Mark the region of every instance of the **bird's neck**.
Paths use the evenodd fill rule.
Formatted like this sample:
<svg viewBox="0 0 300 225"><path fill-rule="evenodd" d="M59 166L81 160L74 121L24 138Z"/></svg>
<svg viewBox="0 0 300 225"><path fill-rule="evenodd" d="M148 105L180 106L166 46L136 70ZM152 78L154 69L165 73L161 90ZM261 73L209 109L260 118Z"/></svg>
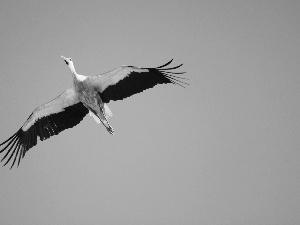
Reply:
<svg viewBox="0 0 300 225"><path fill-rule="evenodd" d="M74 82L78 82L82 81L86 79L86 76L81 75L77 74L77 73L73 65L74 64L70 64L69 66L74 80Z"/></svg>
<svg viewBox="0 0 300 225"><path fill-rule="evenodd" d="M75 70L73 72L72 70L72 75L75 83L76 82L84 81L87 77L83 75L77 74Z"/></svg>
<svg viewBox="0 0 300 225"><path fill-rule="evenodd" d="M73 63L70 63L69 65L70 71L71 69L72 74L76 75L75 67L74 67Z"/></svg>
<svg viewBox="0 0 300 225"><path fill-rule="evenodd" d="M72 63L71 65L70 63L69 67L71 71L73 77L75 81L76 79L78 81L79 80L79 76L76 71Z"/></svg>

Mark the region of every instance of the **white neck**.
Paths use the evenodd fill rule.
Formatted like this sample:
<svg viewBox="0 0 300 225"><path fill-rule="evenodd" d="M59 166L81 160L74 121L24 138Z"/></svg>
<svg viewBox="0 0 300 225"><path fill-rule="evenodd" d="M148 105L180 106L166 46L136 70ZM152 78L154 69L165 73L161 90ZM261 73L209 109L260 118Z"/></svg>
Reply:
<svg viewBox="0 0 300 225"><path fill-rule="evenodd" d="M69 65L69 67L71 71L74 78L78 81L82 81L86 79L88 77L81 75L77 74L77 73L73 64L73 62L70 62Z"/></svg>
<svg viewBox="0 0 300 225"><path fill-rule="evenodd" d="M68 65L70 69L73 74L76 74L75 68L72 61L71 63L70 61L69 65Z"/></svg>

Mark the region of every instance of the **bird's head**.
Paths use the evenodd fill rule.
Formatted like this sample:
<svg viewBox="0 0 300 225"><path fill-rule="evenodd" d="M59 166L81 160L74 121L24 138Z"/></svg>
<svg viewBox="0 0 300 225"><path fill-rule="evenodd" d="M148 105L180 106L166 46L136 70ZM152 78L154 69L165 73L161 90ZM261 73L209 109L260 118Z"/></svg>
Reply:
<svg viewBox="0 0 300 225"><path fill-rule="evenodd" d="M75 71L75 70L72 59L71 58L67 58L63 56L61 56L61 57L70 68L72 72Z"/></svg>
<svg viewBox="0 0 300 225"><path fill-rule="evenodd" d="M63 58L63 59L68 66L71 64L73 64L72 59L71 58L67 58L63 56L60 57Z"/></svg>

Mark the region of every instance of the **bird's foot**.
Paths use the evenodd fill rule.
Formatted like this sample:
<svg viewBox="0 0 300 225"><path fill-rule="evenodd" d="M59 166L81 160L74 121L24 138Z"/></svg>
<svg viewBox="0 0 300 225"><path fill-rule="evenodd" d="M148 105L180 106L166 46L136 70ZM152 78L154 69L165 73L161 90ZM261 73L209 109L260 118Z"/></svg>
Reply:
<svg viewBox="0 0 300 225"><path fill-rule="evenodd" d="M113 135L114 133L114 131L112 127L110 126L108 127L106 127L106 128L109 133Z"/></svg>

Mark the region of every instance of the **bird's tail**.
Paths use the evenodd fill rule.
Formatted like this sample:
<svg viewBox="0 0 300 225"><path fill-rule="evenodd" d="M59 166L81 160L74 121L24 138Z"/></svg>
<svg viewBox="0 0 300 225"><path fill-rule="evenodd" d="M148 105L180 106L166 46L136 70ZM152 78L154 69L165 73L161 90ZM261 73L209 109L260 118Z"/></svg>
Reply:
<svg viewBox="0 0 300 225"><path fill-rule="evenodd" d="M113 115L111 111L107 105L108 104L104 104L104 109L106 117L112 117Z"/></svg>
<svg viewBox="0 0 300 225"><path fill-rule="evenodd" d="M99 125L101 121L100 120L93 112L89 111L89 115L94 118L95 122L96 121Z"/></svg>
<svg viewBox="0 0 300 225"><path fill-rule="evenodd" d="M113 129L108 122L106 117L102 114L102 117L104 118L101 119L95 114L93 110L89 110L89 115L92 116L97 123L100 124L100 122L104 125L108 132L113 135L114 134L114 130ZM104 108L106 116L110 116L111 118L112 114L112 113L106 104L105 103Z"/></svg>
<svg viewBox="0 0 300 225"><path fill-rule="evenodd" d="M108 104L104 104L104 112L106 117L112 117L113 115L111 111L107 105ZM96 114L95 116L95 113L90 110L89 113L90 116L94 118L95 121L99 124L100 124L100 120Z"/></svg>

